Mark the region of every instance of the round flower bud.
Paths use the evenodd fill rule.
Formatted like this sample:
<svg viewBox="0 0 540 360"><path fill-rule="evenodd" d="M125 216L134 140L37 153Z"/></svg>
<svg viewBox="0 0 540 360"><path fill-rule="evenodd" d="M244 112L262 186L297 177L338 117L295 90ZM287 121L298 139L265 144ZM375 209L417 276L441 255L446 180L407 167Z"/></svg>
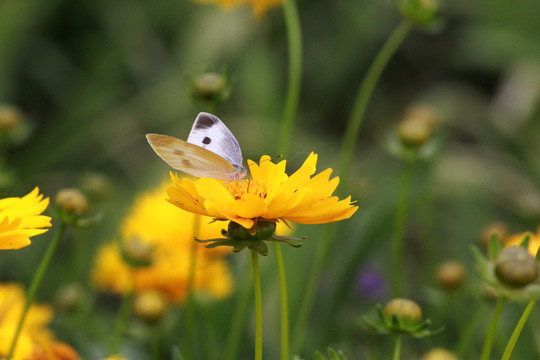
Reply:
<svg viewBox="0 0 540 360"><path fill-rule="evenodd" d="M110 192L111 188L111 184L110 180L105 174L97 173L90 173L86 174L82 177L80 185L81 189L92 198L101 199L105 198Z"/></svg>
<svg viewBox="0 0 540 360"><path fill-rule="evenodd" d="M385 306L383 311L386 316L391 316L395 315L402 323L404 325L412 325L416 324L420 322L422 317L422 313L421 309L417 303L411 300L403 298L396 298L389 301Z"/></svg>
<svg viewBox="0 0 540 360"><path fill-rule="evenodd" d="M507 285L514 287L522 287L527 285L536 280L538 276L538 269L536 260L527 250L521 247L512 246L504 249L499 253L495 261L495 273L500 280Z"/></svg>
<svg viewBox="0 0 540 360"><path fill-rule="evenodd" d="M6 131L10 131L14 129L23 119L23 115L21 111L16 107L11 105L5 104L0 104L0 130Z"/></svg>
<svg viewBox="0 0 540 360"><path fill-rule="evenodd" d="M213 72L209 72L201 75L194 79L193 84L193 94L201 100L206 101L213 101L221 99L223 96L227 85L225 77L221 74Z"/></svg>
<svg viewBox="0 0 540 360"><path fill-rule="evenodd" d="M132 238L122 242L121 245L121 250L122 256L125 262L130 266L135 268L142 267L150 266L153 260L154 248L151 244L145 242L138 238Z"/></svg>
<svg viewBox="0 0 540 360"><path fill-rule="evenodd" d="M432 126L429 122L422 118L416 117L409 117L401 121L398 125L398 130L399 136L401 140L404 144L408 146L417 147L422 145L428 141L431 137L433 131Z"/></svg>
<svg viewBox="0 0 540 360"><path fill-rule="evenodd" d="M454 354L442 348L434 348L427 353L422 356L421 360L458 360L458 357Z"/></svg>
<svg viewBox="0 0 540 360"><path fill-rule="evenodd" d="M143 320L147 322L152 323L160 319L163 315L167 309L167 301L163 294L157 291L146 291L137 295L134 302L134 311L137 316Z"/></svg>
<svg viewBox="0 0 540 360"><path fill-rule="evenodd" d="M503 244L508 236L509 234L509 228L505 223L501 222L495 222L490 224L489 224L482 229L481 236L481 241L483 246L488 247L491 240L493 234L496 234L498 240Z"/></svg>
<svg viewBox="0 0 540 360"><path fill-rule="evenodd" d="M463 265L459 262L450 260L445 262L440 265L437 269L436 275L437 281L441 286L447 289L452 290L459 288L463 282L465 275L465 269Z"/></svg>
<svg viewBox="0 0 540 360"><path fill-rule="evenodd" d="M85 214L88 210L88 201L86 197L82 192L77 189L73 188L64 188L59 191L56 195L55 200L55 204L67 213L72 214Z"/></svg>
<svg viewBox="0 0 540 360"><path fill-rule="evenodd" d="M59 289L56 294L55 299L55 303L57 307L66 312L70 312L76 309L81 305L84 298L85 294L84 290L80 284L76 283L72 283L64 286Z"/></svg>

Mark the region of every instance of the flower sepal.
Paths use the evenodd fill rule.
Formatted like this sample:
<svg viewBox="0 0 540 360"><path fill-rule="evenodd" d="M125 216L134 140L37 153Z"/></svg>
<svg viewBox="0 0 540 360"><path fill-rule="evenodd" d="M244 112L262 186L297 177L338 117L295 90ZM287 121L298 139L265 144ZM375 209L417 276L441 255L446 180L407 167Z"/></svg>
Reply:
<svg viewBox="0 0 540 360"><path fill-rule="evenodd" d="M220 246L231 246L236 254L246 248L248 248L264 256L268 255L269 251L265 241L283 242L295 247L301 247L306 237L299 238L275 235L276 223L273 221L260 221L251 229L247 229L240 225L231 221L227 231L222 230L222 234L225 238L209 239L203 240L195 238L196 241L202 243L209 243L204 247L213 248Z"/></svg>
<svg viewBox="0 0 540 360"><path fill-rule="evenodd" d="M405 334L417 338L421 338L438 334L444 330L444 327L434 330L429 329L432 323L430 319L427 319L423 321L411 321L405 317L396 315L395 313L390 314L386 314L381 304L377 304L377 311L379 318L379 322L375 322L367 319L366 317L362 317L362 322L372 330L383 335L394 335Z"/></svg>

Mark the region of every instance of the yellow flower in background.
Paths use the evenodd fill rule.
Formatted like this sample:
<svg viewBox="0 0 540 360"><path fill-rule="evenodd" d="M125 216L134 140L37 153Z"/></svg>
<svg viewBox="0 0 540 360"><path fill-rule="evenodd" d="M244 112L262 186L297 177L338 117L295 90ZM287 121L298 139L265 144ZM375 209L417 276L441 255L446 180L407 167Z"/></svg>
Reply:
<svg viewBox="0 0 540 360"><path fill-rule="evenodd" d="M18 249L27 246L31 243L30 237L46 232L51 225L51 217L40 215L47 207L49 203L49 198L43 199L43 195L39 194L39 189L36 187L33 191L21 198L15 197L0 199L0 249Z"/></svg>
<svg viewBox="0 0 540 360"><path fill-rule="evenodd" d="M528 251L532 256L536 256L537 253L540 246L540 227L539 227L536 234L529 232L525 232L509 236L505 241L504 244L505 247L514 246L519 246L525 238L527 236L529 236Z"/></svg>
<svg viewBox="0 0 540 360"><path fill-rule="evenodd" d="M202 3L212 3L216 4L225 8L229 8L241 5L249 5L253 6L253 14L258 17L261 17L265 15L268 9L269 9L281 6L283 0L196 0L197 2Z"/></svg>
<svg viewBox="0 0 540 360"><path fill-rule="evenodd" d="M75 360L79 358L76 352L68 345L54 340L53 333L45 327L51 322L53 314L51 307L44 305L37 305L33 304L29 309L13 355L13 360ZM16 284L0 284L0 358L7 355L21 315L26 301L24 291L22 287Z"/></svg>
<svg viewBox="0 0 540 360"><path fill-rule="evenodd" d="M221 236L222 223L210 223L192 213L180 210L167 202L163 195L167 185L165 184L154 190L144 194L137 200L121 226L121 243L128 246L132 241L139 244L138 248L151 250L149 254L149 265L135 268L125 262L118 244L114 243L105 244L99 251L93 270L93 282L98 289L125 295L133 290L138 293L145 291L154 290L162 292L171 302L182 303L187 297L192 247L197 246L197 254L194 284L195 291L216 298L224 297L232 293L233 281L227 264L222 255L231 251L224 249L207 249L195 242L194 237L205 239Z"/></svg>
<svg viewBox="0 0 540 360"><path fill-rule="evenodd" d="M352 205L350 196L342 201L332 195L339 182L338 176L330 180L332 169L327 169L312 177L316 170L317 154L311 153L300 168L290 176L285 173L286 161L282 161L277 164L272 163L269 156L262 156L259 164L248 159L248 163L252 178L228 183L210 178L201 178L194 181L171 173L173 185L168 188L169 202L184 210L222 220L232 220L247 229L254 229L258 220L278 221L282 220L305 224L318 224L334 222L351 217L359 207Z"/></svg>

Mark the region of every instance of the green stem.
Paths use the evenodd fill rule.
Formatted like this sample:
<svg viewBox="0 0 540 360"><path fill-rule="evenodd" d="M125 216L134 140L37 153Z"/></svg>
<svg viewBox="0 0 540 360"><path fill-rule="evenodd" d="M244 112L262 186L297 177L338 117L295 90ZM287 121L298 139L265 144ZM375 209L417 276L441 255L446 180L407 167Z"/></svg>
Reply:
<svg viewBox="0 0 540 360"><path fill-rule="evenodd" d="M5 360L10 360L12 357L28 311L43 277L48 267L61 238L67 226L66 224L60 223L58 231L55 234L44 255L32 280L27 294L24 308L18 323L16 331L7 355Z"/></svg>
<svg viewBox="0 0 540 360"><path fill-rule="evenodd" d="M397 335L393 354L392 360L399 360L400 358L401 353L402 337L399 335Z"/></svg>
<svg viewBox="0 0 540 360"><path fill-rule="evenodd" d="M364 115L375 86L382 72L390 59L411 29L411 25L407 21L403 20L389 37L377 55L369 68L363 81L359 89L347 127L342 144L338 169L338 174L341 178L342 185L347 183L350 165L356 144L356 140L362 124ZM306 288L303 294L293 335L294 343L293 351L297 352L304 340L307 318L314 301L318 276L323 267L332 244L337 238L336 234L337 228L331 224L326 226L317 247L314 262L308 276Z"/></svg>
<svg viewBox="0 0 540 360"><path fill-rule="evenodd" d="M116 318L114 328L109 345L108 355L112 356L117 354L120 352L124 336L128 327L132 311L133 304L134 300L134 293L132 290L129 294L123 297L121 305Z"/></svg>
<svg viewBox="0 0 540 360"><path fill-rule="evenodd" d="M483 322L485 315L486 309L483 305L482 307L477 309L469 320L465 327L461 332L462 335L456 347L456 352L460 359L467 358L467 353L469 349L472 344L476 334L479 327Z"/></svg>
<svg viewBox="0 0 540 360"><path fill-rule="evenodd" d="M506 302L506 298L500 297L497 302L488 331L484 344L482 352L481 360L489 360L490 355L494 341L495 336L498 322L504 306Z"/></svg>
<svg viewBox="0 0 540 360"><path fill-rule="evenodd" d="M192 241L190 252L190 259L188 273L187 295L185 313L185 332L184 337L188 342L183 350L183 354L186 359L191 359L195 333L194 327L195 321L195 312L194 289L196 271L198 246L196 241ZM197 239L200 226L200 215L194 215L193 222L193 237Z"/></svg>
<svg viewBox="0 0 540 360"><path fill-rule="evenodd" d="M411 29L411 25L405 20L402 21L389 37L373 61L367 72L363 81L360 86L350 117L342 144L338 169L338 173L341 179L342 184L346 186L358 135L362 125L364 116L375 87L382 73L392 56L399 47Z"/></svg>
<svg viewBox="0 0 540 360"><path fill-rule="evenodd" d="M410 187L413 171L414 163L405 163L400 175L398 191L398 199L396 208L396 212L394 220L392 258L392 274L391 278L392 282L392 297L398 297L402 296L404 261L404 242L407 216L409 204L410 191Z"/></svg>
<svg viewBox="0 0 540 360"><path fill-rule="evenodd" d="M234 360L239 358L238 353L242 333L243 325L245 321L250 298L251 298L251 288L249 285L248 278L244 276L240 290L237 296L236 304L231 317L231 321L228 332L229 336L228 335L227 345L224 358L226 360ZM246 262L246 266L248 266L250 262Z"/></svg>
<svg viewBox="0 0 540 360"><path fill-rule="evenodd" d="M515 328L508 342L502 357L501 360L507 360L509 359L514 348L518 338L527 320L535 305L539 298L535 298L530 300Z"/></svg>
<svg viewBox="0 0 540 360"><path fill-rule="evenodd" d="M262 360L262 305L261 286L258 253L252 250L251 253L252 260L253 278L254 293L255 307L255 360Z"/></svg>
<svg viewBox="0 0 540 360"><path fill-rule="evenodd" d="M300 22L296 5L295 0L284 0L283 7L287 32L288 47L289 55L289 73L287 91L283 117L281 125L278 146L278 150L282 153L287 153L289 149L292 139L292 135L299 101L302 67L302 43Z"/></svg>
<svg viewBox="0 0 540 360"><path fill-rule="evenodd" d="M280 285L281 311L281 360L289 360L289 326L288 303L287 292L286 271L284 266L282 253L280 245L276 243L274 243L275 252L278 269Z"/></svg>
<svg viewBox="0 0 540 360"><path fill-rule="evenodd" d="M289 72L286 98L278 143L278 153L282 154L286 154L289 150L292 139L295 121L297 114L301 86L302 64L302 41L300 21L295 0L284 0L283 7L287 32L287 36L289 56ZM288 299L285 269L280 245L275 243L276 260L278 267L280 286L281 310L281 360L289 360L289 328Z"/></svg>

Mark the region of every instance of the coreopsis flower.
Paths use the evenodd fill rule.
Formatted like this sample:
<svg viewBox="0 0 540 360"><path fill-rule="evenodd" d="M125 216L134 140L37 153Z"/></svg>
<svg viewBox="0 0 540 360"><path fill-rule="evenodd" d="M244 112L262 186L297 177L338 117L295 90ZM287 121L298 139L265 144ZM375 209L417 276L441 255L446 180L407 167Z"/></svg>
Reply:
<svg viewBox="0 0 540 360"><path fill-rule="evenodd" d="M56 341L53 334L47 327L51 320L53 315L51 307L46 305L38 305L32 304L29 309L15 348L12 359L15 360L76 360L80 358L77 354L69 345ZM23 288L16 284L0 284L0 358L6 357L8 352L22 312L25 304L25 296Z"/></svg>
<svg viewBox="0 0 540 360"><path fill-rule="evenodd" d="M182 209L221 220L229 220L240 225L254 234L257 230L257 222L274 222L289 221L302 224L318 224L334 222L351 217L359 207L352 205L350 196L340 201L337 196L331 196L339 183L339 177L329 179L333 169L327 169L312 177L316 170L317 154L311 153L300 168L290 176L285 173L286 161L284 160L274 165L269 156L262 156L259 163L248 160L248 164L252 178L229 182L225 182L210 178L200 178L196 180L181 178L171 173L173 184L167 190L169 197L168 201Z"/></svg>
<svg viewBox="0 0 540 360"><path fill-rule="evenodd" d="M187 297L191 258L191 249L194 243L194 236L204 239L219 236L222 228L221 224L207 222L202 218L192 213L178 209L165 201L163 194L167 185L163 185L142 195L136 202L122 224L119 244L114 242L103 245L99 251L93 271L93 282L98 289L119 294L127 294L133 291L137 294L148 291L159 291L171 302L182 303ZM217 299L231 294L233 283L227 263L223 258L226 250L219 249L209 250L198 244L194 283L194 290L198 293L206 294Z"/></svg>
<svg viewBox="0 0 540 360"><path fill-rule="evenodd" d="M540 226L536 233L529 232L525 232L508 236L504 243L505 247L517 245L518 247L524 239L528 237L528 243L527 250L532 256L536 256L539 248L540 248Z"/></svg>
<svg viewBox="0 0 540 360"><path fill-rule="evenodd" d="M268 9L278 7L282 4L282 0L196 0L197 2L204 3L213 3L220 6L224 8L229 8L241 5L253 5L253 14L258 17L263 17L266 13Z"/></svg>
<svg viewBox="0 0 540 360"><path fill-rule="evenodd" d="M21 198L17 197L12 197L0 199L0 249L18 249L27 246L31 243L30 237L46 232L51 225L51 218L40 214L47 208L49 202L48 198L43 199L43 195L39 193L37 186L33 191Z"/></svg>

